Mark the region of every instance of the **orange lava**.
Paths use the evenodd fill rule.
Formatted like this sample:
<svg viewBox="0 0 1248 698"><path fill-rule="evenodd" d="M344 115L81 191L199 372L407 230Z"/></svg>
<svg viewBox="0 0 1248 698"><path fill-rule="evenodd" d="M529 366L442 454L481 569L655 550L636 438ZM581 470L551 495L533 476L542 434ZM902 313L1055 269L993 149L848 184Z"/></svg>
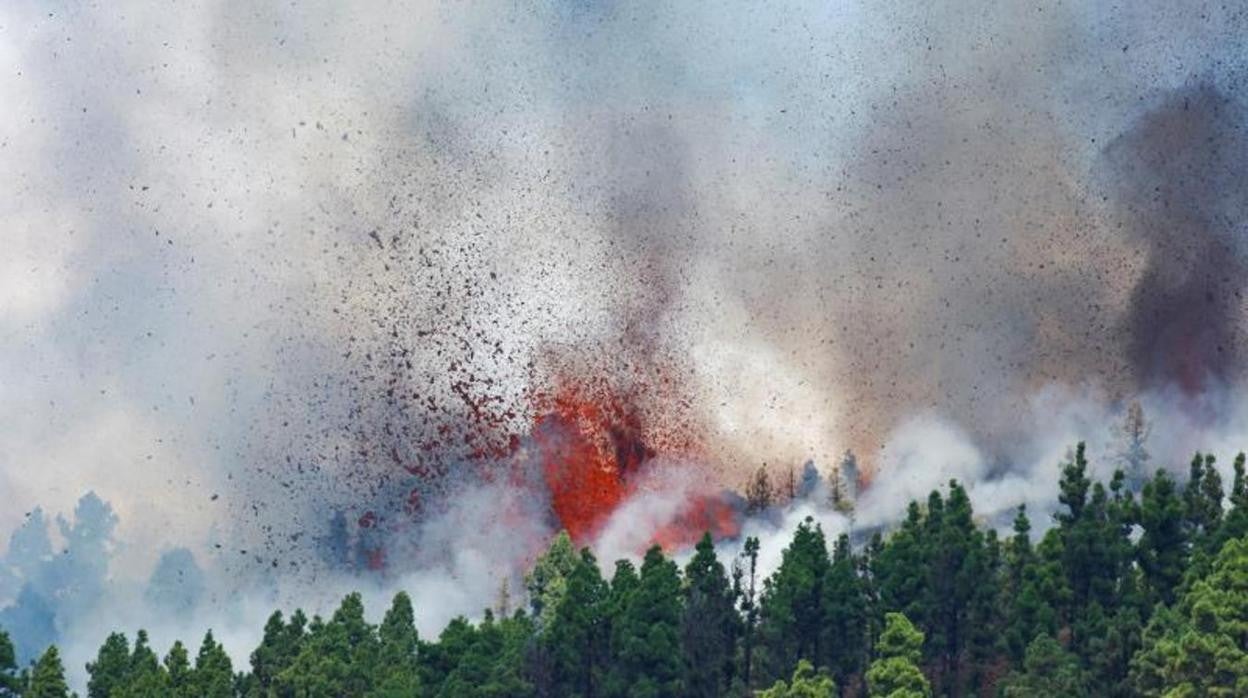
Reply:
<svg viewBox="0 0 1248 698"><path fill-rule="evenodd" d="M697 543L705 532L710 532L713 538L718 539L735 537L740 532L739 512L724 499L708 496L700 496L691 500L683 511L653 534L651 543L658 544L666 551L670 552L689 547Z"/></svg>
<svg viewBox="0 0 1248 698"><path fill-rule="evenodd" d="M604 389L593 390L580 386L567 385L554 395L541 397L545 413L537 420L534 435L542 465L542 473L551 496L552 507L562 526L577 544L586 543L597 533L610 515L632 492L627 477L639 469L646 460L654 455L640 440L640 420L626 403Z"/></svg>
<svg viewBox="0 0 1248 698"><path fill-rule="evenodd" d="M555 394L540 396L539 402L544 408L533 432L543 475L550 494L552 508L561 525L578 545L590 543L617 508L636 492L637 476L656 454L645 442L642 419L630 401L600 384L586 385L565 382ZM717 538L735 536L739 529L737 510L721 497L695 494L677 516L654 532L651 541L670 551L693 544L708 530Z"/></svg>

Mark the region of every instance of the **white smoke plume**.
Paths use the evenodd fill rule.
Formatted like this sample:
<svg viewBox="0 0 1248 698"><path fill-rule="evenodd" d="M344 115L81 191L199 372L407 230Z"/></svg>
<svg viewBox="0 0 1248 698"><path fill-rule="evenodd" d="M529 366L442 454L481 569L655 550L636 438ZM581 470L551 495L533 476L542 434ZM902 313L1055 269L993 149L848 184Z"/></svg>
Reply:
<svg viewBox="0 0 1248 698"><path fill-rule="evenodd" d="M375 583L374 608L396 587L412 589L427 634L452 614L477 612L557 528L531 472L515 487L501 446L533 429L534 396L568 373L638 387L646 429L695 432L699 470L734 488L764 461L777 470L812 459L825 470L852 447L872 478L850 518L813 504L791 508L780 525L750 519L741 533L775 531L763 554L776 556L797 516L817 515L830 533L894 520L910 498L958 477L986 519L1026 502L1040 512L1052 506L1056 464L1077 439L1088 440L1100 476L1112 469L1111 429L1134 398L1152 421L1153 464L1178 469L1196 448L1216 452L1223 467L1244 444L1244 154L1242 87L1245 16L1232 6L1076 3L1040 10L1024 3L972 2L941 8L918 2L674 5L666 8L555 1L472 8L456 3L299 3L276 8L233 2L75 4L11 0L0 12L0 466L0 533L19 529L42 506L54 552L68 546L50 521L92 491L117 514L104 559L75 571L109 600L58 633L73 666L99 646L106 629L148 626L157 644L215 627L240 663L271 607L325 610L347 589ZM601 544L621 555L693 485L665 466L610 522ZM203 590L175 628L152 611L147 581L155 569L203 571ZM0 608L15 606L23 584L6 582ZM380 575L366 569L378 554L389 555Z"/></svg>

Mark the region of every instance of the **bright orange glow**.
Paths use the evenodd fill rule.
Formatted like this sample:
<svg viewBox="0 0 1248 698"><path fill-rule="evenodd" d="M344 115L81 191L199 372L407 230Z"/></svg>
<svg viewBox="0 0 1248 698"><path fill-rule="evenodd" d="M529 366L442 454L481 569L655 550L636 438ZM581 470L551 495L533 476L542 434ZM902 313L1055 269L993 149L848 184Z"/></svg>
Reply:
<svg viewBox="0 0 1248 698"><path fill-rule="evenodd" d="M706 496L695 496L675 518L655 532L651 542L660 545L665 551L672 552L694 545L705 532L710 532L713 538L717 539L734 537L739 533L738 511L722 498Z"/></svg>
<svg viewBox="0 0 1248 698"><path fill-rule="evenodd" d="M565 386L556 395L542 397L543 415L537 419L534 435L539 451L543 477L550 492L552 507L561 524L578 545L589 541L619 504L631 493L627 477L639 469L645 460L654 455L640 441L640 424L636 415L627 410L623 403L604 390L595 391L578 386Z"/></svg>
<svg viewBox="0 0 1248 698"><path fill-rule="evenodd" d="M542 414L538 419L534 432L544 479L550 494L552 508L561 525L578 545L590 543L617 508L636 492L637 477L656 454L645 442L642 419L629 401L600 385L589 386L566 383L554 394L541 396ZM673 519L654 532L651 541L671 550L694 544L706 530L720 538L738 533L737 513L730 504L717 496L695 495Z"/></svg>

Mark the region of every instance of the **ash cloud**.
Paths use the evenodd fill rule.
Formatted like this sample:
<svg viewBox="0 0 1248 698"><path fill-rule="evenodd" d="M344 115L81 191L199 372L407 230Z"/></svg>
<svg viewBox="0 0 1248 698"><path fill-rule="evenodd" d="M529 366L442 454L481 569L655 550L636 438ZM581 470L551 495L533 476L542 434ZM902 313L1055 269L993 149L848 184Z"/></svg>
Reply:
<svg viewBox="0 0 1248 698"><path fill-rule="evenodd" d="M913 489L959 475L988 510L1008 508L1037 491L1071 439L1104 434L1137 392L1157 421L1160 463L1190 448L1242 448L1244 205L1243 10L1232 6L970 3L940 8L912 2L681 5L664 8L554 2L471 10L452 3L383 3L349 11L324 1L262 9L231 2L96 7L17 0L0 9L0 239L0 490L14 506L0 510L0 531L16 530L35 506L66 513L90 490L116 510L118 548L104 577L142 609L147 580L204 572L205 585L151 592L168 609L197 605L187 624L247 615L219 602L241 587L250 609L359 584L355 566L385 537L400 577L438 597L467 577L484 581L457 597L469 612L493 592L496 555L514 565L550 532L543 500L514 501L503 451L533 426L533 396L567 374L587 374L636 395L645 424L698 433L703 468L733 486L760 465L832 464L851 446L876 478L874 515L884 521ZM485 504L499 500L526 523L499 527ZM463 538L478 511L497 538Z"/></svg>
<svg viewBox="0 0 1248 698"><path fill-rule="evenodd" d="M1146 247L1146 266L1132 291L1130 307L1125 322L1135 379L1144 387L1176 383L1188 392L1200 392L1208 383L1242 380L1244 367L1245 269L1248 239L1245 217L1248 198L1248 117L1241 102L1211 85L1199 84L1167 96L1106 147L1106 159L1118 179L1117 201L1128 230Z"/></svg>

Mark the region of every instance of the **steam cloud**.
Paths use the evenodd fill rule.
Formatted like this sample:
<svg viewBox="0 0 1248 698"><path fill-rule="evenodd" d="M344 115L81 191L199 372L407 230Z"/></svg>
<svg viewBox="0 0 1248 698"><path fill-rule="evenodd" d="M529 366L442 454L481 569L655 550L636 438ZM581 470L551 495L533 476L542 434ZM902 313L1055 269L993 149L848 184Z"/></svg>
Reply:
<svg viewBox="0 0 1248 698"><path fill-rule="evenodd" d="M1244 446L1245 228L1244 13L1232 5L1194 8L1159 2L1038 8L1018 3L682 4L665 9L567 1L473 10L454 4L375 3L350 12L330 2L266 9L230 2L95 7L16 0L0 10L0 349L0 531L19 531L8 547L2 608L35 610L20 594L60 549L83 565L55 569L85 594L68 663L79 667L110 627L150 626L156 643L213 625L234 652L244 651L275 603L319 609L363 582L414 589L424 632L435 631L450 613L478 611L556 527L532 464L519 463L544 394L572 377L633 398L649 444L696 442L697 474L667 467L607 525L603 544L624 551L638 527L709 471L720 486L735 487L758 465L830 464L851 447L875 474L857 509L857 525L886 524L913 498L955 476L967 482L980 512L1051 506L1052 467L1074 439L1087 439L1112 460L1106 440L1127 399L1140 399L1152 420L1155 463L1172 467L1200 447L1227 455ZM28 648L64 630L67 607L15 620ZM815 511L830 530L850 525L836 513L796 508L790 517ZM384 575L356 574L384 551ZM53 530L45 511L65 514L68 528ZM759 519L742 532L785 531Z"/></svg>

